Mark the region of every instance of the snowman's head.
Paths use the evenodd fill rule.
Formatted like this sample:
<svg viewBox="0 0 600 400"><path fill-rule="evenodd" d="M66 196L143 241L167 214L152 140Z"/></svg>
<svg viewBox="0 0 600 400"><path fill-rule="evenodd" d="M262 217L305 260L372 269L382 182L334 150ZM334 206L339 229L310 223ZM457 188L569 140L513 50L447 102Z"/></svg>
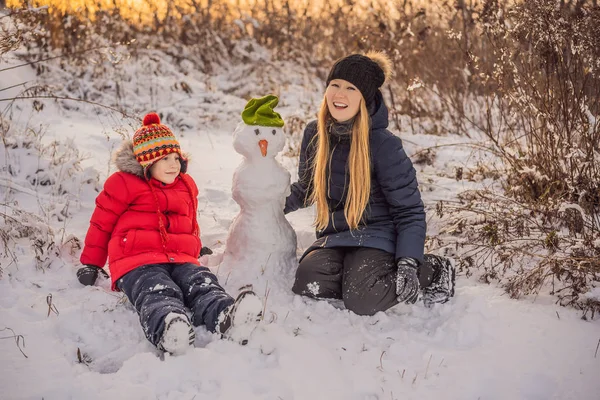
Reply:
<svg viewBox="0 0 600 400"><path fill-rule="evenodd" d="M251 125L240 122L234 132L233 146L235 150L250 160L256 159L273 158L284 148L285 140L283 129L278 127Z"/></svg>

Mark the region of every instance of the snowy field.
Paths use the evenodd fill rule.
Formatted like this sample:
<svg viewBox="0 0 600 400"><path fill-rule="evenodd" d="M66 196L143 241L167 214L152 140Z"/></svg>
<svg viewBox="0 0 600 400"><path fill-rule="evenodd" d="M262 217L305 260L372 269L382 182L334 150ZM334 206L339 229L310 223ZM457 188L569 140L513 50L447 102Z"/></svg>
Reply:
<svg viewBox="0 0 600 400"><path fill-rule="evenodd" d="M4 272L0 280L0 330L0 355L0 399L168 399L347 400L456 399L493 400L600 399L600 320L582 321L580 312L556 306L553 298L542 296L511 301L502 290L459 275L455 299L427 310L422 304L397 306L387 312L368 317L353 315L334 303L314 301L291 294L293 271L278 277L249 268L225 272L219 270L230 224L239 209L231 197L231 179L242 157L232 148L232 134L248 97L259 97L273 90L281 97L279 111L286 122L290 117L306 119L315 114L323 83L291 65L266 64L273 80L260 82L250 67L233 67L214 77L202 76L189 65L169 66L167 56L157 61L140 60L122 64L117 71L101 80L76 80L62 94L84 93L99 102L110 102L116 78L130 77L121 85L121 103L131 108L131 114L140 117L147 111L159 111L178 137L183 150L192 154L188 171L200 187L199 218L203 243L215 252L203 259L233 296L240 284L253 283L265 303L266 316L247 347L222 340L198 327L195 347L181 357L162 356L145 340L135 312L120 293L110 292L108 280L95 287L82 287L76 279L77 258L63 257L42 270L35 267L33 250L21 247L18 266L0 258ZM136 122L82 103L68 111L47 100L42 111L36 112L25 102L15 106L11 121L15 130L43 126L44 142L71 140L86 160L81 163L87 174L98 174L100 186L113 169L109 169L110 153L122 140L118 132L131 135ZM70 217L61 221L49 216L48 221L57 232L74 235L83 241L97 193L91 183L71 189L68 194L55 197L37 194L24 180L6 178L7 164L25 171L35 167L3 150L0 157L3 174L0 192L4 204L8 181L20 189L9 198L32 210L47 203L64 205L68 197ZM433 212L437 200L452 200L460 191L490 182L455 181L452 170L457 166L470 167L479 159L465 146L440 147L434 166L416 166L427 211L430 236L440 229ZM25 68L0 73L0 88L39 79L60 87L70 81L69 72L54 68L41 78ZM465 137L401 133L409 156L425 147L466 141ZM313 242L312 208L287 215L298 236L298 254ZM296 178L296 158L281 154L279 160ZM191 94L176 89L183 79L192 90ZM22 87L6 91L4 98L17 94ZM24 337L17 344L11 333ZM49 310L48 297L51 293L53 309ZM5 205L1 213L11 213Z"/></svg>

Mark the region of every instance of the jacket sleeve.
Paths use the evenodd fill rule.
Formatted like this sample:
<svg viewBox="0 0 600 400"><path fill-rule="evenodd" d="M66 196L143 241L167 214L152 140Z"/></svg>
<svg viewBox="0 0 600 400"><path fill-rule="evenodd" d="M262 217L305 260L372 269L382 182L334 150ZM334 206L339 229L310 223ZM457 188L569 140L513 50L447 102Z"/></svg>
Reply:
<svg viewBox="0 0 600 400"><path fill-rule="evenodd" d="M119 218L127 209L130 203L128 187L123 177L120 173L112 174L106 181L103 190L96 199L96 206L91 218L89 227L85 238L84 247L80 258L81 264L103 267L106 263L108 252L108 245L115 226Z"/></svg>
<svg viewBox="0 0 600 400"><path fill-rule="evenodd" d="M199 201L198 200L199 190L196 183L192 177L188 174L183 174L182 177L188 184L191 191L190 195L192 199L193 204L192 215L194 225L196 225L198 229L198 237L200 241L200 249L202 249L202 245L200 228L198 220L198 205Z"/></svg>
<svg viewBox="0 0 600 400"><path fill-rule="evenodd" d="M396 260L402 257L411 257L421 262L423 261L424 245L426 233L426 221L424 207L419 189L415 170L411 161L404 151L401 140L396 136L391 136L382 142L374 156L375 175L386 199L396 232Z"/></svg>
<svg viewBox="0 0 600 400"><path fill-rule="evenodd" d="M298 181L291 185L291 193L286 199L284 211L285 214L309 206L311 193L313 173L312 172L312 159L314 152L317 129L315 120L307 125L304 132L300 152L298 168Z"/></svg>

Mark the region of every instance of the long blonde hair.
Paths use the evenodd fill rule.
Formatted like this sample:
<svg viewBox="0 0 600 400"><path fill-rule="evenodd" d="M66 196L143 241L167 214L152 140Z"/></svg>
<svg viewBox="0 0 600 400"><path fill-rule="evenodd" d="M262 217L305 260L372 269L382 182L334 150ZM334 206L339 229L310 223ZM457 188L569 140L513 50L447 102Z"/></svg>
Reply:
<svg viewBox="0 0 600 400"><path fill-rule="evenodd" d="M349 184L344 209L344 215L351 230L357 229L367 206L370 194L371 180L370 150L369 145L370 120L364 99L361 99L359 110L355 118L352 129L350 149L348 161ZM313 172L311 202L316 204L317 214L314 223L317 230L322 230L327 227L329 220L329 209L327 201L328 181L326 171L331 158L329 140L329 134L327 130L328 121L332 118L328 109L326 99L324 98L318 114L317 127L318 131L317 138L317 151L312 160Z"/></svg>

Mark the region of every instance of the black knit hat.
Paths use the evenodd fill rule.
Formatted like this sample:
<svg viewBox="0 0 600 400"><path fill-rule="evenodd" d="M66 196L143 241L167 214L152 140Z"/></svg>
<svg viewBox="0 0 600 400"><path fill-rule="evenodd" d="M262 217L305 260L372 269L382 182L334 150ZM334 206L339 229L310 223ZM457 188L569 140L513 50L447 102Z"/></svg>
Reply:
<svg viewBox="0 0 600 400"><path fill-rule="evenodd" d="M358 54L353 54L337 60L332 68L326 82L327 87L331 81L335 79L340 79L348 81L358 88L363 96L368 107L374 99L378 89L385 83L385 73L378 63L366 56Z"/></svg>

